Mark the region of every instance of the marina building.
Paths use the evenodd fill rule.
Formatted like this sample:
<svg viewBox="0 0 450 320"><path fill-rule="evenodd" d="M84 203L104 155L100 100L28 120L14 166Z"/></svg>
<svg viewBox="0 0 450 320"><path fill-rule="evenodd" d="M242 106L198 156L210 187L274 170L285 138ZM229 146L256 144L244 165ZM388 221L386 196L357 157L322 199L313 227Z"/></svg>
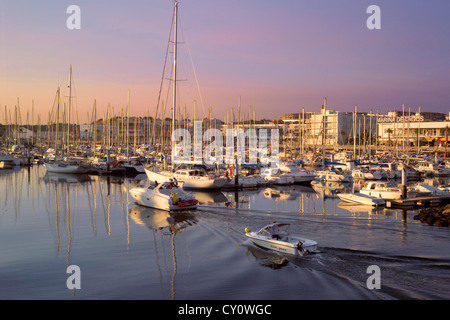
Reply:
<svg viewBox="0 0 450 320"><path fill-rule="evenodd" d="M396 146L400 145L409 146L428 146L433 147L440 146L444 146L446 141L449 141L450 127L449 117L441 113L433 113L429 112L423 113L419 112L412 114L395 111L391 111L387 115L378 117L378 125L379 145Z"/></svg>

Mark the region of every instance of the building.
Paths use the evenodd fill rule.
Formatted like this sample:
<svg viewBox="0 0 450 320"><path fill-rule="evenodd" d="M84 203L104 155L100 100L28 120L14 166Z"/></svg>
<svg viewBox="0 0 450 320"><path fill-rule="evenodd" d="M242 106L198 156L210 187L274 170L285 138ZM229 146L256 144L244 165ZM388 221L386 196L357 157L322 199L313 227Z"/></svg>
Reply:
<svg viewBox="0 0 450 320"><path fill-rule="evenodd" d="M385 116L378 116L378 124L379 144L390 146L398 145L413 146L442 146L449 140L450 130L450 122L448 118L445 114L433 113L428 112L426 113L419 112L412 114L408 113L404 115L396 111L391 111Z"/></svg>
<svg viewBox="0 0 450 320"><path fill-rule="evenodd" d="M354 138L360 144L374 144L376 139L376 133L377 127L375 114L371 113L346 112L335 111L327 109L325 100L320 113L312 112L288 114L279 118L279 120L288 125L288 129L285 135L286 140L293 141L292 144L296 143L298 147L327 146L335 146L340 145L353 144Z"/></svg>

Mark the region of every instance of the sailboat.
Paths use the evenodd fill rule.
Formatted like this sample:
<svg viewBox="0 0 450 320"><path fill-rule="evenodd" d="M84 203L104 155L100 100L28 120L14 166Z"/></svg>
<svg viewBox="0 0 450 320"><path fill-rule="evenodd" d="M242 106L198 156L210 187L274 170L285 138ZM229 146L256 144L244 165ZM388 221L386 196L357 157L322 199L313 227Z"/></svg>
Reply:
<svg viewBox="0 0 450 320"><path fill-rule="evenodd" d="M63 159L55 157L55 160L45 162L44 165L47 171L53 173L83 174L90 171L90 166L84 163L81 159L75 158L69 158ZM69 110L68 114L70 115L71 101L72 75L72 67L70 64L69 73ZM56 127L58 128L59 125L58 120L59 114L60 92L59 87L57 91L58 109L58 115L56 121ZM67 144L67 148L69 145L69 133L67 136L68 139ZM68 131L70 128L70 121L68 121Z"/></svg>
<svg viewBox="0 0 450 320"><path fill-rule="evenodd" d="M282 172L286 173L294 178L294 183L310 182L314 180L316 178L316 174L315 173L308 170L293 163L280 163L279 167Z"/></svg>
<svg viewBox="0 0 450 320"><path fill-rule="evenodd" d="M167 182L173 180L182 181L184 184L184 188L195 189L218 189L225 185L228 181L225 177L221 177L201 169L183 169L171 171L165 170L159 171L155 168L151 168L146 167L145 171L149 180L152 182ZM175 0L174 11L174 41L173 72L172 76L173 88L173 103L172 126L173 130L175 127L175 122L177 98L177 30L178 8L178 2ZM172 150L174 150L174 142L172 142Z"/></svg>
<svg viewBox="0 0 450 320"><path fill-rule="evenodd" d="M222 176L218 176L212 173L208 173L203 169L197 168L187 169L183 169L175 170L174 172L170 171L160 171L152 170L145 168L146 175L150 181L164 182L168 182L172 180L180 181L184 183L183 187L187 189L219 189L228 183L228 179Z"/></svg>

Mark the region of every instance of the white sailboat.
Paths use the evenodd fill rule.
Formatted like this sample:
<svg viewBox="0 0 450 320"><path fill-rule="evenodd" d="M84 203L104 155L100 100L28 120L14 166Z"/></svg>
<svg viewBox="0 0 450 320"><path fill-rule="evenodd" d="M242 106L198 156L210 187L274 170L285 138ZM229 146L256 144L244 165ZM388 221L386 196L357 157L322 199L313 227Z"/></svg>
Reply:
<svg viewBox="0 0 450 320"><path fill-rule="evenodd" d="M202 169L183 169L175 170L174 172L165 170L160 171L155 168L149 169L151 168L145 167L145 173L150 181L165 182L170 181L170 179L175 179L184 183L184 188L197 189L218 189L225 185L228 181L228 179L224 177L216 176L215 173L209 173ZM173 41L174 45L173 68L172 80L173 92L173 103L172 107L173 111L172 116L172 129L174 129L176 122L175 122L177 102L177 30L178 8L178 2L175 0L174 11L174 39ZM175 149L174 141L172 141L172 154L176 154L174 149Z"/></svg>
<svg viewBox="0 0 450 320"><path fill-rule="evenodd" d="M351 176L345 173L340 169L333 168L329 170L324 170L316 171L316 180L322 181L337 182L351 182Z"/></svg>
<svg viewBox="0 0 450 320"><path fill-rule="evenodd" d="M352 170L352 177L353 179L372 180L380 180L382 179L382 175L381 172L373 170L369 170L368 168L358 168L360 169L356 169Z"/></svg>
<svg viewBox="0 0 450 320"><path fill-rule="evenodd" d="M286 185L293 184L294 182L294 178L288 174L284 173L281 172L279 168L273 167L262 168L260 175L265 180L270 184L279 185Z"/></svg>
<svg viewBox="0 0 450 320"><path fill-rule="evenodd" d="M53 173L83 174L90 171L90 166L84 163L83 159L71 158L60 159L55 156L55 160L45 162L44 165L47 171ZM70 116L71 100L72 74L72 67L70 64L69 73L69 109L68 113ZM60 91L59 87L57 91L58 106L57 119L59 116ZM67 144L67 149L69 146L70 119L67 125L68 125ZM56 118L56 127L58 128L59 124Z"/></svg>
<svg viewBox="0 0 450 320"><path fill-rule="evenodd" d="M45 169L46 167L47 172L54 173L80 174L84 174L89 172L92 168L88 165L83 163L82 161L74 159L65 159L67 160L63 160L54 162L48 162L44 163Z"/></svg>
<svg viewBox="0 0 450 320"><path fill-rule="evenodd" d="M293 163L280 163L279 167L282 172L287 174L293 177L295 183L311 182L312 181L316 178L316 174L312 171L307 170L304 168L300 167Z"/></svg>
<svg viewBox="0 0 450 320"><path fill-rule="evenodd" d="M222 176L217 176L213 173L209 173L204 170L200 168L196 169L183 169L175 170L174 172L170 171L163 171L151 170L145 167L145 172L148 178L152 182L156 181L159 182L168 182L175 179L175 180L183 182L184 186L182 187L189 189L219 189L228 183L228 179Z"/></svg>

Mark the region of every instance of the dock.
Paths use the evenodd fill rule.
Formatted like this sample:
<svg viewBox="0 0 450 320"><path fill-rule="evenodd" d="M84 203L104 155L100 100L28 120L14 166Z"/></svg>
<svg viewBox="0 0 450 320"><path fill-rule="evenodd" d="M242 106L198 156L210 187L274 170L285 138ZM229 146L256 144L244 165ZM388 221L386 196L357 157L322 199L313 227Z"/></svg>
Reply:
<svg viewBox="0 0 450 320"><path fill-rule="evenodd" d="M443 195L425 196L410 198L390 200L386 200L386 207L394 207L415 206L429 206L438 205L444 201L446 200L450 200L450 194L448 195Z"/></svg>

